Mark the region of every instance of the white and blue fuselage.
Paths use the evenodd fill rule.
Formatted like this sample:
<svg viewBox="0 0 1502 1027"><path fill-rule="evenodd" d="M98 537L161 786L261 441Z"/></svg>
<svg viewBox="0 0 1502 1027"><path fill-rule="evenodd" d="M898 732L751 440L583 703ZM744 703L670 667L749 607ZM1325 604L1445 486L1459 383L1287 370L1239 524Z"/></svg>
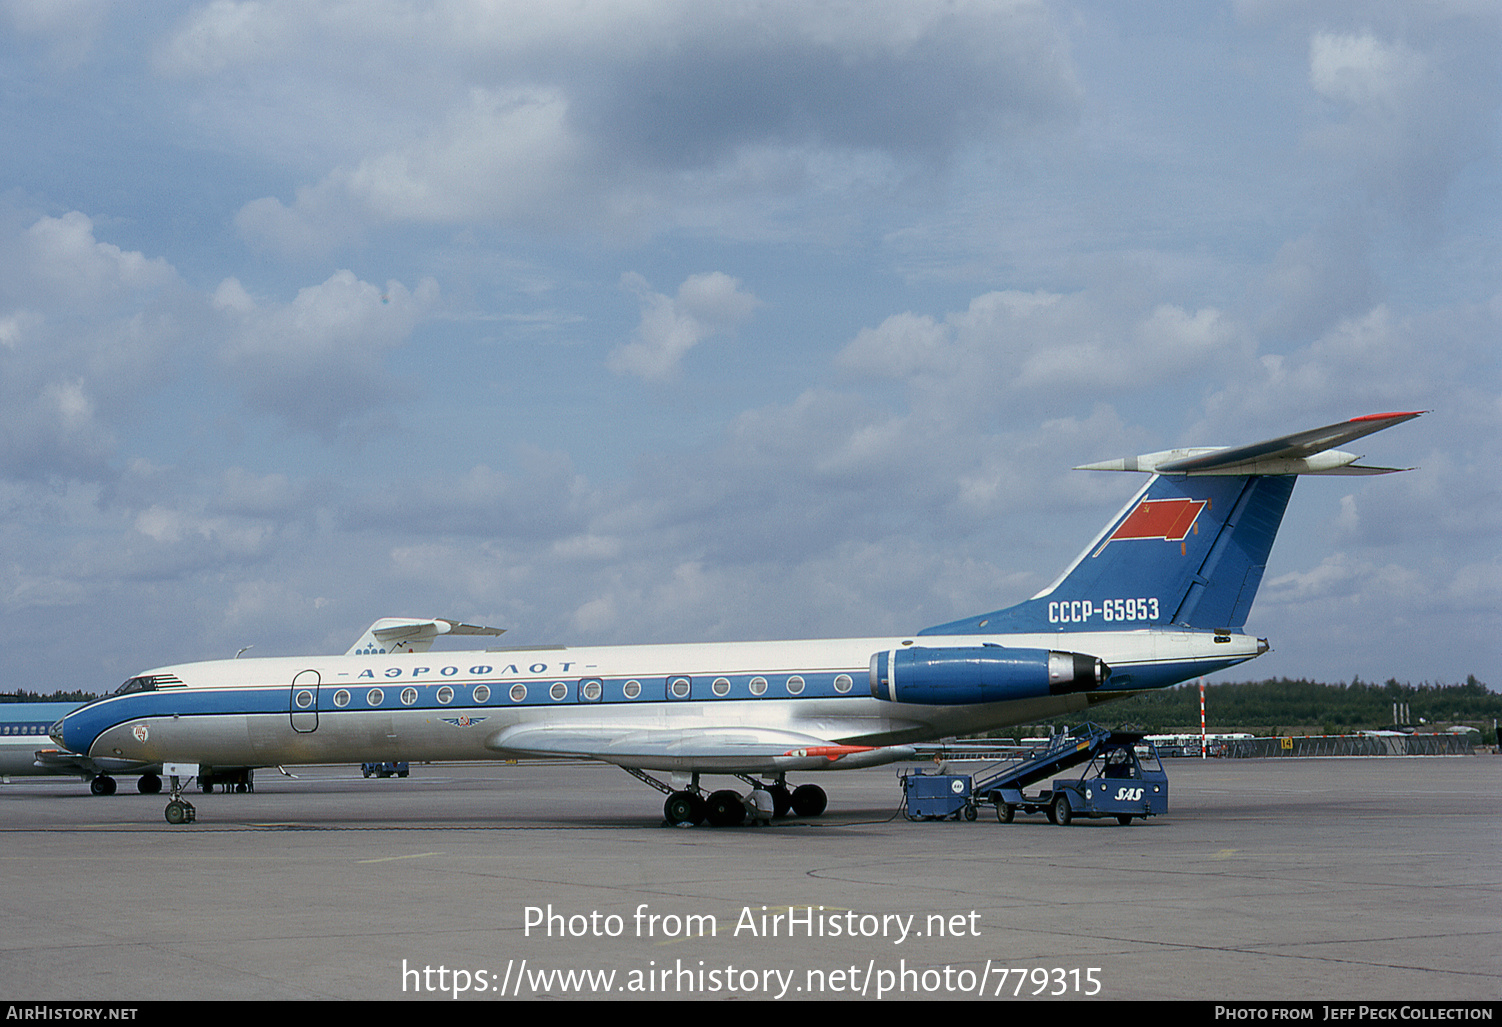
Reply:
<svg viewBox="0 0 1502 1027"><path fill-rule="evenodd" d="M936 705L873 698L872 657L909 648L954 650L987 646L1015 650L1069 649L1101 658L1130 690L1159 687L1233 665L1258 654L1267 644L1249 636L1144 629L1130 632L895 638L446 652L349 657L224 660L158 668L134 679L137 688L92 703L59 724L60 743L76 751L119 759L243 766L388 760L471 760L571 754L644 769L761 771L847 768L901 758L896 746L1077 712L1117 691L1109 679L1097 687L988 702Z"/></svg>

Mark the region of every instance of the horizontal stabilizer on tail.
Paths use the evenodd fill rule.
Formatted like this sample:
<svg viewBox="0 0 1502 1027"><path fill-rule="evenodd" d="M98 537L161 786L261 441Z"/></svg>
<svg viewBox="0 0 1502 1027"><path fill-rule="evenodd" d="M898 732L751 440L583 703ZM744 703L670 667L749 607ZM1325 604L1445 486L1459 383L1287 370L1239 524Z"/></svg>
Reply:
<svg viewBox="0 0 1502 1027"><path fill-rule="evenodd" d="M1407 469L1357 465L1358 455L1333 450L1337 446L1420 416L1424 411L1374 414L1241 447L1176 449L1078 466L1077 470L1108 470L1190 475L1265 475L1310 474L1362 475L1390 473Z"/></svg>
<svg viewBox="0 0 1502 1027"><path fill-rule="evenodd" d="M505 629L477 626L439 618L383 618L373 624L347 652L348 656L406 652L427 652L433 641L442 634L499 636Z"/></svg>

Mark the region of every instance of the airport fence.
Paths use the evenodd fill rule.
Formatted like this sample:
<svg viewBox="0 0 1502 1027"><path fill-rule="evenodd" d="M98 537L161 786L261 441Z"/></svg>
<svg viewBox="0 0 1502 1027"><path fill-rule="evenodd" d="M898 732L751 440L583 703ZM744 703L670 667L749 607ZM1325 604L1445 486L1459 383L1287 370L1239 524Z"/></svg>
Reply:
<svg viewBox="0 0 1502 1027"><path fill-rule="evenodd" d="M1302 757L1327 756L1429 756L1474 755L1473 739L1464 735L1434 734L1355 736L1313 736L1262 738L1226 741L1224 755L1233 758Z"/></svg>

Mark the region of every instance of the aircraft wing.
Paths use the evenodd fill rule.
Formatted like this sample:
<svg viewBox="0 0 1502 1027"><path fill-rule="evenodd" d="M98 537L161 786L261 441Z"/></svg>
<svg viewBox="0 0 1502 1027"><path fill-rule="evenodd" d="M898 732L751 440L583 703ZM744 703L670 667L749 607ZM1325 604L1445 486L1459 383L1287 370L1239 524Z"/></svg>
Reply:
<svg viewBox="0 0 1502 1027"><path fill-rule="evenodd" d="M505 629L477 626L439 618L383 618L373 623L345 655L349 656L401 652L427 652L437 637L447 634L462 635L501 635Z"/></svg>
<svg viewBox="0 0 1502 1027"><path fill-rule="evenodd" d="M871 747L841 744L797 732L749 726L711 727L677 730L663 728L625 729L614 727L580 727L521 724L502 731L488 741L487 748L527 756L571 756L595 759L620 766L641 769L740 772L773 772L793 770L846 769L879 765L911 757L914 751L908 746Z"/></svg>
<svg viewBox="0 0 1502 1027"><path fill-rule="evenodd" d="M1390 473L1405 469L1365 466L1355 463L1359 456L1334 450L1337 446L1420 416L1424 411L1373 414L1248 445L1226 448L1177 449L1079 466L1075 469L1133 471L1190 475L1276 475L1299 474L1364 475Z"/></svg>
<svg viewBox="0 0 1502 1027"><path fill-rule="evenodd" d="M99 769L95 761L89 757L59 749L47 749L36 751L34 765L39 769L44 769L50 772L59 774L96 773Z"/></svg>
<svg viewBox="0 0 1502 1027"><path fill-rule="evenodd" d="M91 775L121 773L129 772L153 765L139 761L120 759L98 759L56 748L39 750L34 753L34 766L40 770L62 775Z"/></svg>

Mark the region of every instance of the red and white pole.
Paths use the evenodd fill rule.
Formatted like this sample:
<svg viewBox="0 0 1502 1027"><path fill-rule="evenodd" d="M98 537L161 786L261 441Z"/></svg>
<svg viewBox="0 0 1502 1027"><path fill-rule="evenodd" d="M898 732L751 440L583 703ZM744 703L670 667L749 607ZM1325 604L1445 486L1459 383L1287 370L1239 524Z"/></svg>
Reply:
<svg viewBox="0 0 1502 1027"><path fill-rule="evenodd" d="M1207 758L1206 724L1205 705L1205 687L1202 677L1199 681L1200 710L1201 720L1201 755L1202 759Z"/></svg>

